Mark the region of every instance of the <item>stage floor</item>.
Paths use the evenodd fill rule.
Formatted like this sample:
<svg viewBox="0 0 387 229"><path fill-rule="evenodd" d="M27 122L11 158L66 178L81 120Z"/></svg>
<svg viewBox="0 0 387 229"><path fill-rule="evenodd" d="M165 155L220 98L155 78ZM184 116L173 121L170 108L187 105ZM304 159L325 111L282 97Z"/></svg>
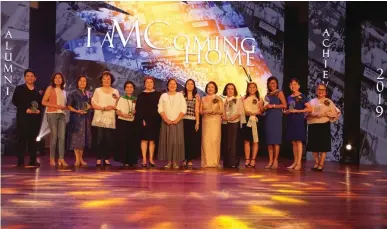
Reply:
<svg viewBox="0 0 387 229"><path fill-rule="evenodd" d="M256 169L193 169L189 170L179 169L123 169L117 165L110 168L96 168L92 159L87 160L91 166L84 168L53 168L48 166L48 157L41 159L42 164L41 168L15 168L15 158L2 157L1 194L2 228L23 229L135 229L139 228L144 229L219 229L276 228L286 229L313 228L387 228L387 167L381 166L377 167L367 166L358 167L342 166L336 163L327 163L323 173L310 171L314 163L308 162L305 169L299 172L285 170L291 161L281 161L279 170L265 170L266 158L259 158ZM159 167L165 166L163 162L157 162ZM196 168L200 162L195 160Z"/></svg>

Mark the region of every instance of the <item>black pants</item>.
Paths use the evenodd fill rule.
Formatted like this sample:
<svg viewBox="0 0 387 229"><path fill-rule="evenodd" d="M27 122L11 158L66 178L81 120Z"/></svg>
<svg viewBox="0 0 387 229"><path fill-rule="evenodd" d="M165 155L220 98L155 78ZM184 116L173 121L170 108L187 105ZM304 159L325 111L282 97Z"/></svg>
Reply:
<svg viewBox="0 0 387 229"><path fill-rule="evenodd" d="M117 160L124 164L127 164L132 165L137 164L137 155L139 151L139 147L140 143L138 139L139 139L136 132L136 126L134 122L127 121L118 119L117 122L117 131L116 131L118 139L118 150L119 154L117 158Z"/></svg>
<svg viewBox="0 0 387 229"><path fill-rule="evenodd" d="M18 164L24 164L24 153L27 148L27 150L30 156L30 162L35 162L36 160L37 143L36 140L38 133L35 133L28 129L28 127L22 131L18 131L18 140L17 145L18 143L17 150Z"/></svg>
<svg viewBox="0 0 387 229"><path fill-rule="evenodd" d="M184 133L185 153L185 157L187 161L191 161L195 159L199 156L200 150L200 132L195 130L196 120L191 120L185 119L183 120L184 126Z"/></svg>
<svg viewBox="0 0 387 229"><path fill-rule="evenodd" d="M96 129L96 133L97 137L96 144L97 160L108 160L110 156L110 154L114 148L113 136L114 130L114 129L98 127Z"/></svg>
<svg viewBox="0 0 387 229"><path fill-rule="evenodd" d="M239 166L239 154L237 153L238 145L238 133L240 125L239 121L238 123L232 123L222 124L222 130L221 145L223 160L223 167L228 168L226 167Z"/></svg>

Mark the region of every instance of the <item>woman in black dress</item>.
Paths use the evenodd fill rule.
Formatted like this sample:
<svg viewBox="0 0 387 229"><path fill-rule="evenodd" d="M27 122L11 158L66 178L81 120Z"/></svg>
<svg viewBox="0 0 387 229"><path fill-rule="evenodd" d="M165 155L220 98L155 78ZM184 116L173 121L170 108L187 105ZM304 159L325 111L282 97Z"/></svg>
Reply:
<svg viewBox="0 0 387 229"><path fill-rule="evenodd" d="M143 160L142 167L147 167L147 159L146 155L149 147L149 165L152 167L156 167L154 161L155 141L157 141L159 137L160 129L160 124L161 120L160 116L158 112L158 105L161 93L154 90L154 79L151 77L145 77L144 82L145 90L139 94L136 105L136 113L135 118L139 125L139 132L141 143L141 149Z"/></svg>

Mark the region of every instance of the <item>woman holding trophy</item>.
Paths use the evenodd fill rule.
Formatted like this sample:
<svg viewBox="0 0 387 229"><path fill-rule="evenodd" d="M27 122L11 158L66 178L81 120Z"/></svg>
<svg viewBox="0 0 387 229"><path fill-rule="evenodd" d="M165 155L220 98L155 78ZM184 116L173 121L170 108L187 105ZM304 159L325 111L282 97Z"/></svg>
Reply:
<svg viewBox="0 0 387 229"><path fill-rule="evenodd" d="M249 82L247 86L246 94L245 98L243 102L244 107L244 111L246 115L246 119L247 123L243 127L244 150L245 152L245 168L254 168L256 163L256 158L258 151L258 144L259 140L258 135L258 124L257 126L258 120L257 115L261 115L261 111L263 106L263 102L259 95L257 84L254 82ZM252 151L251 148L251 143L252 145Z"/></svg>
<svg viewBox="0 0 387 229"><path fill-rule="evenodd" d="M122 162L123 166L128 167L128 166L132 167L137 164L137 151L136 130L134 120L135 111L136 99L133 95L135 88L135 84L131 81L127 81L124 85L125 95L120 97L117 104L117 108L116 112L118 116L117 125L118 141L119 161Z"/></svg>
<svg viewBox="0 0 387 229"><path fill-rule="evenodd" d="M308 134L307 151L313 152L313 156L315 160L315 164L312 170L322 171L324 167L325 159L327 152L331 151L331 134L330 123L338 120L341 114L341 112L330 99L326 98L327 93L327 89L326 85L321 83L317 85L316 90L317 98L313 99L309 102L312 108L312 112L307 116L308 130Z"/></svg>
<svg viewBox="0 0 387 229"><path fill-rule="evenodd" d="M102 166L102 162L107 166L111 165L108 159L110 154L113 149L113 135L116 128L116 104L119 97L119 93L117 89L113 88L112 85L115 81L114 77L109 71L104 71L100 77L100 81L103 86L95 89L91 102L94 109L95 110L92 122L92 126L96 127L96 135L97 139L96 141L97 159L96 166Z"/></svg>
<svg viewBox="0 0 387 229"><path fill-rule="evenodd" d="M204 98L203 96L202 102L200 105L200 112L202 116L203 114L202 128L201 165L203 167L219 167L220 154L221 134L221 128L222 122L221 118L223 113L224 105L221 97L216 95L218 88L215 82L211 81L204 87L207 94Z"/></svg>
<svg viewBox="0 0 387 229"><path fill-rule="evenodd" d="M222 119L223 120L221 141L222 145L221 147L222 151L223 161L223 168L238 168L239 164L239 157L237 149L238 137L239 130L241 127L241 119L245 120L244 119L244 112L243 103L241 98L237 98L238 94L237 90L234 84L228 83L225 87L223 91L223 95L227 97L224 100L224 111Z"/></svg>
<svg viewBox="0 0 387 229"><path fill-rule="evenodd" d="M75 156L76 157L75 166L86 166L87 164L83 159L84 150L91 147L91 123L92 115L90 111L91 107L91 98L90 91L87 90L88 84L86 76L82 75L77 79L77 89L71 92L68 97L67 102L67 106L70 111L69 134L68 145L70 150L74 150Z"/></svg>
<svg viewBox="0 0 387 229"><path fill-rule="evenodd" d="M43 92L38 89L35 84L36 80L36 76L34 72L30 69L26 69L24 72L24 76L25 84L18 85L13 93L12 102L17 109L16 116L17 149L18 150L17 155L18 159L17 164L18 167L24 167L24 152L27 146L30 157L29 166L40 166L40 163L36 161L36 156L37 146L36 139L39 133L41 122L42 112L42 106L41 101Z"/></svg>
<svg viewBox="0 0 387 229"><path fill-rule="evenodd" d="M287 116L286 123L286 139L292 142L293 151L294 159L294 163L287 169L301 170L301 162L303 150L303 144L306 140L305 119L305 113L311 112L311 107L308 102L305 95L299 92L300 86L298 79L291 79L289 87L292 93L287 99L288 109L284 112Z"/></svg>

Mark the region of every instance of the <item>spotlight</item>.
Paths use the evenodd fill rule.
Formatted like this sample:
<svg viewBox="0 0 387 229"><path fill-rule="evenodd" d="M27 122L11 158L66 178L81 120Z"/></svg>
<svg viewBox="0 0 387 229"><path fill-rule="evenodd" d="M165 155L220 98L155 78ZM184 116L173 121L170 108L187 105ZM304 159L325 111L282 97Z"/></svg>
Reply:
<svg viewBox="0 0 387 229"><path fill-rule="evenodd" d="M351 149L352 151L352 145L351 144L347 144L346 146L346 150L350 151Z"/></svg>

